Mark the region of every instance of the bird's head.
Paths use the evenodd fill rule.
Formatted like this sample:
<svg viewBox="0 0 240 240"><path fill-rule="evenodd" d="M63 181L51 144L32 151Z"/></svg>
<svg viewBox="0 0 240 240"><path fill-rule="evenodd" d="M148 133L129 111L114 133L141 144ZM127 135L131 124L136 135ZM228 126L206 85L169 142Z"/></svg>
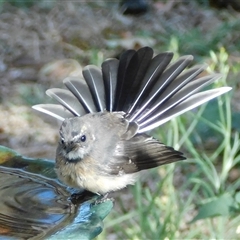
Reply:
<svg viewBox="0 0 240 240"><path fill-rule="evenodd" d="M72 118L69 118L64 120L61 127L59 132L60 134L60 138L59 142L58 151L63 155L66 160L70 162L73 161L80 161L87 155L89 155L92 146L95 139L94 135L91 130L89 126L87 121L85 121L80 117L76 117Z"/></svg>

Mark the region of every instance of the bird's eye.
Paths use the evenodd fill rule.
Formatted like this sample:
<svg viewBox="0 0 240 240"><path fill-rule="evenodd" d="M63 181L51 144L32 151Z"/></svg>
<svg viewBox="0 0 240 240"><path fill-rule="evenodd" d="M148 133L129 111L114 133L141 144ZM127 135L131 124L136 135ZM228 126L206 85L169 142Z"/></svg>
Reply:
<svg viewBox="0 0 240 240"><path fill-rule="evenodd" d="M62 145L64 144L64 139L62 139L60 140Z"/></svg>
<svg viewBox="0 0 240 240"><path fill-rule="evenodd" d="M86 135L82 135L80 138L81 142L85 142L86 140Z"/></svg>

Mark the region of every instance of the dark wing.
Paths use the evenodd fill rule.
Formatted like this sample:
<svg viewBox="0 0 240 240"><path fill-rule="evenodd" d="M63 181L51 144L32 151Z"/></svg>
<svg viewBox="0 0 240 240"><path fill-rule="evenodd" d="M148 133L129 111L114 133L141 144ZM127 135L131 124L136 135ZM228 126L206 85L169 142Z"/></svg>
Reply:
<svg viewBox="0 0 240 240"><path fill-rule="evenodd" d="M152 168L186 159L181 152L175 150L171 147L169 147L161 143L157 140L145 134L138 134L129 140L124 140L119 142L116 147L115 151L115 155L113 159L108 163L109 174L128 174L136 172L143 170Z"/></svg>

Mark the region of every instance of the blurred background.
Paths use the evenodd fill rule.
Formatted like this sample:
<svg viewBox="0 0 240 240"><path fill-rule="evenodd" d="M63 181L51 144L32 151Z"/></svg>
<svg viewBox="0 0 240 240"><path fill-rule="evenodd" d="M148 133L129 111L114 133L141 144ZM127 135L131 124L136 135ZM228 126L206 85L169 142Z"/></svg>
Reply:
<svg viewBox="0 0 240 240"><path fill-rule="evenodd" d="M35 0L0 0L0 144L12 149L27 157L54 159L58 135L58 124L55 120L34 111L31 106L35 104L52 102L44 93L49 87L63 87L62 80L69 75L81 77L82 66L93 64L100 66L103 60L110 57L119 57L122 51L130 48L137 49L144 46L151 46L157 54L163 51L174 51L176 59L179 55L190 54L194 56L194 64L206 62L209 66L208 71L221 73L223 77L214 86L227 85L233 87L232 92L166 124L152 134L161 141L183 151L188 158L185 162L162 167L144 175L141 181L134 187L130 187L114 194L116 199L114 209L105 221L105 231L97 238L102 239L216 239L240 239L240 154L239 150L240 110L240 0L179 0L175 1L169 0L77 1Z"/></svg>

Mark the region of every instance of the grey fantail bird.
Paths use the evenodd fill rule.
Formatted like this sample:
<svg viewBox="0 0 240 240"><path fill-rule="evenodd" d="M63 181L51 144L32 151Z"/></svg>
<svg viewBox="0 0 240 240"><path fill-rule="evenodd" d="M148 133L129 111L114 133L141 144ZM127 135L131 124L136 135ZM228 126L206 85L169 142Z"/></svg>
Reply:
<svg viewBox="0 0 240 240"><path fill-rule="evenodd" d="M68 90L54 88L47 90L46 94L58 101L62 105L52 104L33 105L33 108L63 121L60 131L60 139L56 153L56 171L59 179L69 186L76 188L82 188L95 193L102 194L121 189L135 182L138 174L143 170L185 159L182 153L167 146L144 133L159 126L173 118L229 91L231 87L223 87L204 91L200 89L219 79L220 75L216 74L200 76L206 67L204 64L185 69L193 61L193 56L184 56L172 63L173 53L169 52L160 53L153 58L153 50L147 46L136 51L132 50L124 51L119 60L113 58L105 60L102 64L101 69L92 65L86 66L83 70L83 79L78 79L71 77L65 79L64 83Z"/></svg>

